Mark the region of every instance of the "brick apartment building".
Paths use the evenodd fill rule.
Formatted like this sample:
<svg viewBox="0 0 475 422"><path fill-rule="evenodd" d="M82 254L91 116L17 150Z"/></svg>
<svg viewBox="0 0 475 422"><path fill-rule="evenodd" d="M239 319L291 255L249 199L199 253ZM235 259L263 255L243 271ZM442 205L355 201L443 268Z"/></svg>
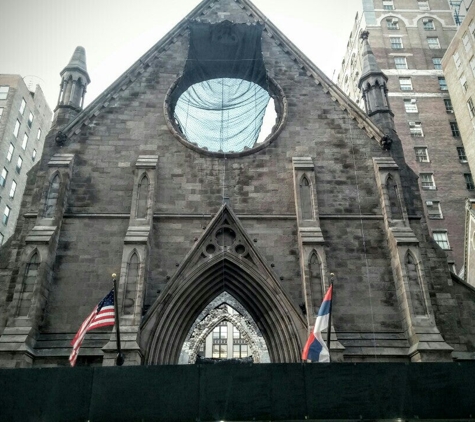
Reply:
<svg viewBox="0 0 475 422"><path fill-rule="evenodd" d="M428 224L432 238L446 251L450 269L458 274L462 269L464 258L464 215L465 199L474 197L474 187L458 124L454 112L454 103L450 98L446 80L442 68L442 58L457 30L454 20L454 11L447 0L372 0L363 2L363 12L356 16L355 23L349 38L347 49L338 77L338 85L364 110L364 103L358 85L362 69L362 43L359 36L364 29L370 32L369 41L377 63L388 79L387 85L390 107L394 115L395 128L403 146L406 161L418 177Z"/></svg>

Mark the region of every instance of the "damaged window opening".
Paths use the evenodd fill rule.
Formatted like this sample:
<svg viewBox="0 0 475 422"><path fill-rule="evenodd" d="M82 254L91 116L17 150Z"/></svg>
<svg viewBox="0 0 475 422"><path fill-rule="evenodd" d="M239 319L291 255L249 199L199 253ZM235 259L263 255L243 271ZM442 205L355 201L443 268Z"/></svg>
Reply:
<svg viewBox="0 0 475 422"><path fill-rule="evenodd" d="M238 153L256 148L273 138L282 126L283 114L283 95L279 87L268 77L265 67L261 47L261 41L263 26L257 25L236 24L226 21L218 24L208 24L196 22L190 24L190 44L187 62L182 76L170 90L166 102L169 124L177 137L191 147L195 146L204 151L223 154Z"/></svg>
<svg viewBox="0 0 475 422"><path fill-rule="evenodd" d="M255 83L240 79L226 78L218 78L196 84L187 89L177 101L174 112L175 122L188 141L210 151L239 152L247 148L251 148L256 144L263 142L271 132L276 120L275 106L267 91Z"/></svg>

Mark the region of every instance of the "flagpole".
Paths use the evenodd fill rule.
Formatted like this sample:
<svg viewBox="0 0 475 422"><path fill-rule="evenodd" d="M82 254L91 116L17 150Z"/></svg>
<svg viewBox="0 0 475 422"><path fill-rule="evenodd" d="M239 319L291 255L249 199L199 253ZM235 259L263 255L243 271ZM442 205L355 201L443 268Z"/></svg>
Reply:
<svg viewBox="0 0 475 422"><path fill-rule="evenodd" d="M114 272L112 275L113 280L114 292L114 308L116 332L117 349L116 366L122 366L124 362L124 357L121 351L120 331L119 320L118 306L117 293L117 288L116 275Z"/></svg>
<svg viewBox="0 0 475 422"><path fill-rule="evenodd" d="M331 361L331 353L330 349L331 343L331 323L332 307L334 300L334 292L332 287L332 299L330 302L329 315L327 333L327 344L330 363ZM330 273L330 284L329 288L333 286L334 277L334 273Z"/></svg>

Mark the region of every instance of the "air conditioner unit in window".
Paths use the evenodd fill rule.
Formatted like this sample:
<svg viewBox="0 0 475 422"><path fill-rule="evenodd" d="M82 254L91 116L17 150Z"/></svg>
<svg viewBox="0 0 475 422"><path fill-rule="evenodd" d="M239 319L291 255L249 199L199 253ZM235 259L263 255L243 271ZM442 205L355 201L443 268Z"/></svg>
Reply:
<svg viewBox="0 0 475 422"><path fill-rule="evenodd" d="M425 18L421 21L423 21L423 23L427 23L431 21L429 20L431 19Z"/></svg>
<svg viewBox="0 0 475 422"><path fill-rule="evenodd" d="M426 201L426 205L429 206L433 206L433 202L431 201Z"/></svg>
<svg viewBox="0 0 475 422"><path fill-rule="evenodd" d="M415 125L416 127L415 122L408 122L410 127L415 127Z"/></svg>
<svg viewBox="0 0 475 422"><path fill-rule="evenodd" d="M414 103L412 104L416 103L417 100L415 99L411 99L411 103Z"/></svg>
<svg viewBox="0 0 475 422"><path fill-rule="evenodd" d="M398 23L398 19L397 18L393 18L392 21L392 23L397 24Z"/></svg>
<svg viewBox="0 0 475 422"><path fill-rule="evenodd" d="M455 112L452 110L447 110L447 112L452 114Z"/></svg>

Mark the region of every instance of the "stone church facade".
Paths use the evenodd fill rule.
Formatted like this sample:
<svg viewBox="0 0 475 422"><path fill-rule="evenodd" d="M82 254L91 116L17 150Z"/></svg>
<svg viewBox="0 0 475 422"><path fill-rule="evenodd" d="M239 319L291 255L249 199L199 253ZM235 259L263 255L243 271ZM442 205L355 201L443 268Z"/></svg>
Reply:
<svg viewBox="0 0 475 422"><path fill-rule="evenodd" d="M446 361L472 358L475 350L475 290L449 273L444 253L429 236L416 177L405 163L401 144L391 124L392 113L385 99L384 78L372 64L370 47L367 51L368 71L362 84L373 106L370 119L247 0L205 0L83 111L82 104L89 78L83 48L78 48L63 73L60 98L40 163L31 170L15 235L0 250L0 366L14 367L67 365L71 339L92 308L111 288L111 273L117 273L121 336L127 365L192 363L200 341L221 321L235 322L259 362L298 362L320 302L334 272L334 299L331 349L333 361ZM264 142L239 151L210 151L187 141L170 112L174 90L187 61L190 21L224 26L228 35L237 24L262 25L262 53L277 117L272 133ZM78 365L113 365L116 353L114 332L106 329L89 332L79 354ZM245 319L212 310L223 303L230 305ZM188 357L182 358L185 343Z"/></svg>

